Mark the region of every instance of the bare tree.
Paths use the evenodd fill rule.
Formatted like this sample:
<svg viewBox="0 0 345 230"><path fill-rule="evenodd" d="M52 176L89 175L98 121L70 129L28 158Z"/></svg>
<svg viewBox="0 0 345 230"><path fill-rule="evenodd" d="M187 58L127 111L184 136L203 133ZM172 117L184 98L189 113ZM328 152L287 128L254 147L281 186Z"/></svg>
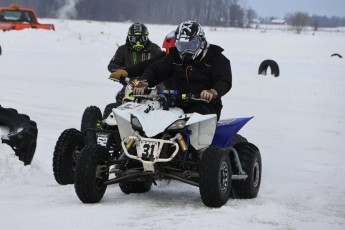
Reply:
<svg viewBox="0 0 345 230"><path fill-rule="evenodd" d="M303 27L307 25L309 19L309 15L307 13L301 12L297 12L293 14L292 14L289 19L290 23L295 29L296 33L299 34L302 32L303 28Z"/></svg>
<svg viewBox="0 0 345 230"><path fill-rule="evenodd" d="M257 19L258 15L257 15L256 11L250 8L247 10L247 17L249 21L251 21L255 19Z"/></svg>
<svg viewBox="0 0 345 230"><path fill-rule="evenodd" d="M314 29L314 31L317 31L319 27L319 21L317 20L313 20L312 25Z"/></svg>
<svg viewBox="0 0 345 230"><path fill-rule="evenodd" d="M245 12L242 6L243 6L243 2L240 0L226 0L225 3L226 4L222 7L228 7L226 8L228 9L226 17L227 21L227 25L234 27L243 27L244 25L244 20ZM218 9L221 10L222 8L221 6L221 8Z"/></svg>

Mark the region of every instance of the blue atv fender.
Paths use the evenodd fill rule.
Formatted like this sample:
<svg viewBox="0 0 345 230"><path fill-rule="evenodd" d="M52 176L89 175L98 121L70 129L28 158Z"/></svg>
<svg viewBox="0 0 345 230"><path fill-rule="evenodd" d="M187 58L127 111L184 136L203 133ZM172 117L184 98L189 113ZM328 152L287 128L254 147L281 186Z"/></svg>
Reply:
<svg viewBox="0 0 345 230"><path fill-rule="evenodd" d="M234 137L238 132L247 122L253 118L253 115L252 117L242 118L235 118L223 120L220 120L217 124L215 133L211 146L213 146L228 147L230 143Z"/></svg>

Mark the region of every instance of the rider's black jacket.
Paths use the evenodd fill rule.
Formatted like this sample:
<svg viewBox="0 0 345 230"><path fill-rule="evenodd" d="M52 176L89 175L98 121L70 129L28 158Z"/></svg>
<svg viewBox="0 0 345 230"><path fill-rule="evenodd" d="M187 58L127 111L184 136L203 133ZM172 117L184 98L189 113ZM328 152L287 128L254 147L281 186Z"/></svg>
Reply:
<svg viewBox="0 0 345 230"><path fill-rule="evenodd" d="M232 77L230 61L222 54L223 50L220 46L210 44L200 56L192 63L188 65L183 63L176 48L172 48L169 53L160 61L158 61L148 67L144 72L141 78L148 81L150 88L163 81L167 89L175 89L182 93L191 93L196 96L199 96L202 91L214 88L218 93L218 97L211 102L210 105L216 108L218 116L222 107L221 97L227 93L232 88Z"/></svg>

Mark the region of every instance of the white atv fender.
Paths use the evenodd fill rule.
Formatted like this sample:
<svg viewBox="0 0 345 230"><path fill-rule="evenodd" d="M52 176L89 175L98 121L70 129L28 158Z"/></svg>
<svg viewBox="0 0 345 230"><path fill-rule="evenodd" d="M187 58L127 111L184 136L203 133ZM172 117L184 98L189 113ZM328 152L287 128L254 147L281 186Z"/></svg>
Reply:
<svg viewBox="0 0 345 230"><path fill-rule="evenodd" d="M189 126L189 130L191 130L190 140L190 144L197 150L207 147L211 144L215 133L217 121L217 117L215 114L203 115L202 115L198 113L192 113L190 118L189 119L186 124L186 126Z"/></svg>

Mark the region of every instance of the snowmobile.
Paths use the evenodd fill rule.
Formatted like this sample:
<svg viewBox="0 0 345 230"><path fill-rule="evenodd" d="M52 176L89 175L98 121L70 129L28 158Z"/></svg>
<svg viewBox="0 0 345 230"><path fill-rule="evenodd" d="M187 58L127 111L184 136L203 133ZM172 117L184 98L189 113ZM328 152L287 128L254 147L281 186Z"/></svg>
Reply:
<svg viewBox="0 0 345 230"><path fill-rule="evenodd" d="M126 194L148 192L153 184L160 180L176 180L199 188L202 201L207 207L220 207L227 203L229 197L240 198L255 198L259 191L261 180L261 170L262 166L260 151L256 146L237 133L252 117L222 120L218 122L215 114L203 115L196 113L187 114L175 105L177 101L184 101L201 100L192 95L180 94L175 90L151 90L150 94L133 97L135 101L126 103L112 110L103 125L109 127L102 129L86 129L94 138L97 143L87 143L78 153L80 158L76 161L74 183L76 194L83 203L97 203L102 199L108 185L119 183L120 190Z"/></svg>

